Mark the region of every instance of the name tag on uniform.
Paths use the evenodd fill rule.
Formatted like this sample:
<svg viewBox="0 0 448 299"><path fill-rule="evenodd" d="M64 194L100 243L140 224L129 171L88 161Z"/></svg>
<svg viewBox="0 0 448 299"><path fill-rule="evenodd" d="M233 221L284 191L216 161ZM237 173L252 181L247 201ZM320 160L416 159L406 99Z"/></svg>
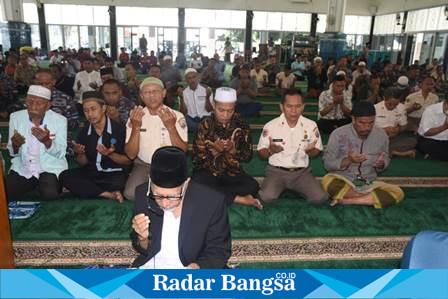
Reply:
<svg viewBox="0 0 448 299"><path fill-rule="evenodd" d="M281 139L272 139L273 142L283 142L283 139L279 138Z"/></svg>
<svg viewBox="0 0 448 299"><path fill-rule="evenodd" d="M375 117L382 118L386 118L386 116L382 115L378 115Z"/></svg>
<svg viewBox="0 0 448 299"><path fill-rule="evenodd" d="M140 132L146 132L146 128L140 128Z"/></svg>

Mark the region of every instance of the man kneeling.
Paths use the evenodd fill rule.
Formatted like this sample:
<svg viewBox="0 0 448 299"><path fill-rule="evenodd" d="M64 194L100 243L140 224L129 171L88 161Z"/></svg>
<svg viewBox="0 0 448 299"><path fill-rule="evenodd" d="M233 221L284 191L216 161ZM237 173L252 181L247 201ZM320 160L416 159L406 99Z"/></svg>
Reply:
<svg viewBox="0 0 448 299"><path fill-rule="evenodd" d="M302 115L305 105L300 91L296 89L290 89L285 91L280 107L283 114L269 122L264 127L258 145L259 156L264 159L269 159L269 163L266 169L266 175L259 192L260 198L265 202L270 202L277 199L286 188L298 192L307 200L313 203L320 203L328 201L328 196L319 183L314 177L309 166L309 157L314 157L319 155L323 147L317 124L313 121L307 118Z"/></svg>
<svg viewBox="0 0 448 299"><path fill-rule="evenodd" d="M83 168L70 169L61 173L59 177L63 186L77 196L86 198L97 197L102 197L116 200L120 202L124 201L122 193L128 176L128 166L132 163L124 153L124 148L126 132L125 127L106 116L106 110L105 101L100 93L91 91L83 93L82 103L85 116L89 123L79 134L76 142L74 142L74 150L77 155L76 160Z"/></svg>
<svg viewBox="0 0 448 299"><path fill-rule="evenodd" d="M388 151L389 145L389 139L384 130L374 126L375 120L375 107L371 102L362 101L355 105L352 112L352 123L336 129L331 135L324 156L324 166L330 173L323 177L322 184L332 199L331 205L342 204L371 205L377 208L383 208L400 202L404 199L404 194L400 187L382 182L376 181L377 173L386 169L390 162Z"/></svg>
<svg viewBox="0 0 448 299"><path fill-rule="evenodd" d="M135 211L136 215L133 219L131 238L134 247L141 255L134 261L133 267L151 269L170 268L174 269L183 268L193 269L206 268L225 268L231 253L231 240L227 209L224 195L194 181L190 181L187 176L187 160L185 152L177 147L170 146L157 149L152 157L150 172L150 181L137 187L136 192Z"/></svg>

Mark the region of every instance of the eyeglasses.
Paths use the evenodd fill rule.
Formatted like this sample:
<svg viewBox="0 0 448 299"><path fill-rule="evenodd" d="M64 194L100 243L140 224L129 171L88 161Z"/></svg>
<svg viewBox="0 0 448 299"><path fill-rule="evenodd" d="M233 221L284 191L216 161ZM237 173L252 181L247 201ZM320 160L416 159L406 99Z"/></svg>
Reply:
<svg viewBox="0 0 448 299"><path fill-rule="evenodd" d="M176 195L162 195L155 193L151 190L149 197L154 200L157 201L169 200L172 201L178 201L182 199L184 197L187 185L189 184L185 183L182 185L182 189L180 194Z"/></svg>
<svg viewBox="0 0 448 299"><path fill-rule="evenodd" d="M181 200L183 196L182 194L176 195L171 195L167 196L151 193L149 197L154 200L157 201L169 200L172 201L177 201Z"/></svg>

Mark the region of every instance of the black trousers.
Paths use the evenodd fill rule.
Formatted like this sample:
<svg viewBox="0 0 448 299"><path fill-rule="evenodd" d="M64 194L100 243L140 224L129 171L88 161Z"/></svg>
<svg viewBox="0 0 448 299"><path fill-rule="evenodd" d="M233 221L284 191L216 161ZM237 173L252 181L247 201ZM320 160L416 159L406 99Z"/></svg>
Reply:
<svg viewBox="0 0 448 299"><path fill-rule="evenodd" d="M59 177L61 184L73 194L79 197L97 197L102 193L108 191L110 192L115 191L123 191L128 177L127 173L123 171L118 172L100 172L93 169L83 168L79 168L75 169L68 169L61 173Z"/></svg>
<svg viewBox="0 0 448 299"><path fill-rule="evenodd" d="M47 200L53 200L59 198L61 187L58 180L57 176L54 174L45 172L40 174L39 179L33 177L28 179L20 175L12 169L5 179L8 201L17 201L22 200L22 198L25 194L34 190L38 188L42 199Z"/></svg>
<svg viewBox="0 0 448 299"><path fill-rule="evenodd" d="M448 161L448 139L447 141L443 141L426 138L419 136L417 145L417 149L425 154L427 154L433 159L445 161Z"/></svg>
<svg viewBox="0 0 448 299"><path fill-rule="evenodd" d="M321 133L325 133L330 134L337 128L347 124L351 123L351 119L347 118L343 118L345 119L332 120L324 119L319 119L317 122L318 127Z"/></svg>
<svg viewBox="0 0 448 299"><path fill-rule="evenodd" d="M206 185L227 195L226 200L227 204L230 205L233 203L234 199L237 195L244 196L248 195L257 196L259 185L257 181L252 177L246 174L242 174L235 176L223 175L216 177L210 172L206 170L195 170L193 173L192 179L204 185Z"/></svg>

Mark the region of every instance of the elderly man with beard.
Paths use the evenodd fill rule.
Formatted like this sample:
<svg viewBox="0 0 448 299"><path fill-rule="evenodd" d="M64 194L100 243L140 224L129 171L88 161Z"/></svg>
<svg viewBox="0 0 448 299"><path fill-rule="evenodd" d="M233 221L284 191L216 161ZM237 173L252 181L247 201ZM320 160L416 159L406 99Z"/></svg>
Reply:
<svg viewBox="0 0 448 299"><path fill-rule="evenodd" d="M42 199L57 199L61 190L58 178L59 174L68 167L67 162L65 157L67 145L67 119L59 114L50 110L51 104L51 91L43 86L35 85L31 85L28 91L26 101L27 109L12 113L10 117L8 149L10 154L13 158L10 172L6 177L6 188L9 201L14 201L21 200L22 196L38 187Z"/></svg>
<svg viewBox="0 0 448 299"><path fill-rule="evenodd" d="M148 181L149 175L151 158L155 151L160 147L172 145L180 148L186 152L188 146L187 142L188 134L187 126L184 115L164 105L163 102L166 92L162 81L153 77L148 77L140 84L140 97L145 107L135 107L130 113L126 128L126 139L125 152L128 157L134 161L134 165L132 171L126 184L124 194L127 199L134 200L136 187L143 183Z"/></svg>

